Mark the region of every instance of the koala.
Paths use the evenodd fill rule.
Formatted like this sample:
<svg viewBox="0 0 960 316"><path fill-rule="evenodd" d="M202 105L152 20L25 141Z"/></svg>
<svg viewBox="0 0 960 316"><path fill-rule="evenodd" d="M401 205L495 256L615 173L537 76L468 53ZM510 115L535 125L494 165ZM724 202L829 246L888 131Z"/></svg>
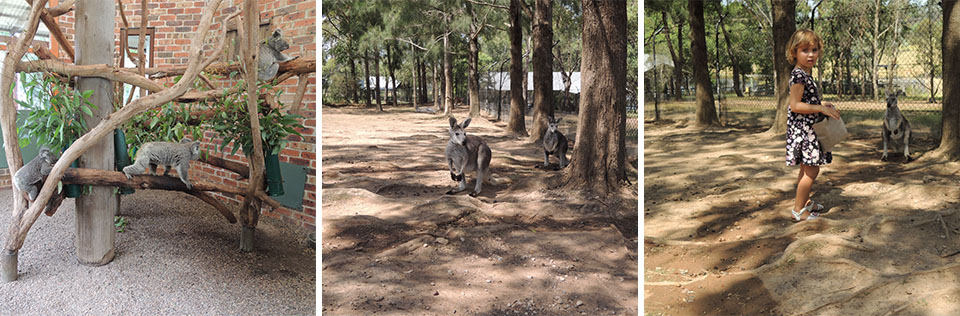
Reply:
<svg viewBox="0 0 960 316"><path fill-rule="evenodd" d="M553 118L547 117L548 127L543 136L542 140L542 144L544 152L544 161L543 168L549 167L549 155L554 154L559 160L559 169L565 168L568 164L566 157L566 153L568 148L568 143L566 137L558 130L558 126L562 118L554 120Z"/></svg>
<svg viewBox="0 0 960 316"><path fill-rule="evenodd" d="M276 75L279 68L279 62L283 62L295 59L299 57L288 57L280 52L289 48L289 44L282 36L281 30L277 29L272 34L266 41L260 45L258 57L258 80L263 81L273 79Z"/></svg>
<svg viewBox="0 0 960 316"><path fill-rule="evenodd" d="M446 146L445 152L452 180L460 182L458 188L449 190L446 194L455 194L465 190L467 186L464 172L476 171L476 183L475 190L468 195L475 197L481 192L482 187L482 183L485 177L489 178L489 166L492 155L491 150L485 141L479 137L471 135L467 135L464 130L471 123L471 118L465 119L459 126L455 118L451 117L449 119L450 126L449 131L451 137Z"/></svg>
<svg viewBox="0 0 960 316"><path fill-rule="evenodd" d="M144 174L149 164L150 174L155 174L158 166L163 164L166 168L163 176L167 176L171 168L175 168L182 182L186 185L188 189L192 189L192 185L188 179L189 161L200 159L200 143L196 141L191 142L185 138L180 143L164 142L150 142L143 144L137 152L135 162L128 166L123 168L123 172L129 180L134 174Z"/></svg>
<svg viewBox="0 0 960 316"><path fill-rule="evenodd" d="M48 148L41 148L39 154L33 159L24 165L14 174L13 185L19 190L26 193L30 201L34 201L39 193L39 189L43 184L46 178L50 173L53 166L56 162L58 157L52 153Z"/></svg>
<svg viewBox="0 0 960 316"><path fill-rule="evenodd" d="M885 161L888 157L887 151L888 143L892 141L898 141L904 145L904 155L907 162L911 161L909 154L909 146L911 131L909 123L900 110L898 106L898 96L905 94L899 90L894 93L887 95L885 114L882 125L883 153L881 160Z"/></svg>

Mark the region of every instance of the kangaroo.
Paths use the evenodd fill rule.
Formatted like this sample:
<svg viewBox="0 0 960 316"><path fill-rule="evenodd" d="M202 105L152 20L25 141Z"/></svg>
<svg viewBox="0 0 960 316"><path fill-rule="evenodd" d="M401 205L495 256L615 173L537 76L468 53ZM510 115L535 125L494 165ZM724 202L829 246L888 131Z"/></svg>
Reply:
<svg viewBox="0 0 960 316"><path fill-rule="evenodd" d="M882 125L883 125L882 137L883 139L883 154L881 160L886 161L888 156L887 151L889 141L896 141L901 142L904 146L904 152L907 162L911 161L909 154L909 146L911 130L910 126L907 120L901 112L898 106L898 97L904 93L899 90L894 93L887 95L887 101L885 113Z"/></svg>
<svg viewBox="0 0 960 316"><path fill-rule="evenodd" d="M492 154L490 149L486 142L479 137L471 135L467 135L464 130L471 123L471 118L467 118L459 125L454 117L449 118L450 127L449 129L450 137L445 150L446 155L451 177L455 181L459 181L459 186L455 189L450 190L445 194L455 194L465 190L467 187L467 183L464 173L472 171L476 171L476 185L474 191L468 195L475 197L481 192L483 179L490 177L489 166Z"/></svg>
<svg viewBox="0 0 960 316"><path fill-rule="evenodd" d="M568 148L568 143L566 137L558 130L558 126L562 118L554 120L553 118L547 117L548 128L543 135L542 142L544 153L544 161L543 168L547 168L549 165L549 155L554 154L559 160L559 168L561 169L565 168L568 164L566 157L566 153Z"/></svg>

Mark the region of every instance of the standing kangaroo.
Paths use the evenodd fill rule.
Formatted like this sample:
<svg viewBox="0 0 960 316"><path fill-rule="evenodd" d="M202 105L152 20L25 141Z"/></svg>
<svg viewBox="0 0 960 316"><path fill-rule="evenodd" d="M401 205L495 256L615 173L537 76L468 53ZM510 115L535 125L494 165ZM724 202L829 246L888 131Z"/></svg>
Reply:
<svg viewBox="0 0 960 316"><path fill-rule="evenodd" d="M909 144L911 136L911 128L909 123L900 110L898 106L898 97L904 94L902 91L898 90L887 95L886 108L882 124L883 128L882 134L883 144L883 152L881 160L886 161L888 157L888 143L899 142L904 145L903 153L907 162L911 161L909 150Z"/></svg>
<svg viewBox="0 0 960 316"><path fill-rule="evenodd" d="M558 130L558 126L562 118L554 120L553 118L547 117L548 127L542 138L542 142L544 153L544 161L543 168L549 167L549 155L553 154L559 158L559 168L561 169L565 168L568 164L566 157L566 153L568 148L568 143L566 137Z"/></svg>
<svg viewBox="0 0 960 316"><path fill-rule="evenodd" d="M489 176L489 166L492 154L490 149L486 142L479 137L471 135L467 135L464 130L471 122L471 118L465 119L459 126L455 118L451 117L449 119L450 127L449 131L450 135L450 139L447 144L445 152L452 180L460 182L458 188L449 190L446 194L455 194L465 190L467 186L466 178L463 173L472 171L476 171L476 183L475 190L468 195L475 197L481 192L483 179Z"/></svg>

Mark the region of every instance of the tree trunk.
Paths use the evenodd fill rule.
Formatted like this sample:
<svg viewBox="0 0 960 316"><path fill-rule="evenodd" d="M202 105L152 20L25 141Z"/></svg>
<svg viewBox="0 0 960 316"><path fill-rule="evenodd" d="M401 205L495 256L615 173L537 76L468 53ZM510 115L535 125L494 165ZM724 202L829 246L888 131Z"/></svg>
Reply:
<svg viewBox="0 0 960 316"><path fill-rule="evenodd" d="M518 1L523 0L510 0L510 7L509 11L510 19L509 36L511 44L510 52L511 56L510 77L511 81L510 94L510 114L507 131L517 136L528 136L525 128L524 115L525 106L523 86L526 77L523 72L522 41L522 31L520 23L520 9Z"/></svg>
<svg viewBox="0 0 960 316"><path fill-rule="evenodd" d="M534 87L533 118L530 138L532 142L538 143L547 128L547 118L554 118L553 69L553 57L552 53L553 33L551 24L552 18L552 7L551 0L536 0L535 4L536 8L533 20L533 45Z"/></svg>
<svg viewBox="0 0 960 316"><path fill-rule="evenodd" d="M449 112L453 109L453 80L452 67L449 56L450 55L449 38L449 33L446 33L443 38L444 43L443 54L443 64L444 80L445 84L444 89L444 115L453 115Z"/></svg>
<svg viewBox="0 0 960 316"><path fill-rule="evenodd" d="M732 47L728 32L727 31L724 24L720 24L723 33L726 44L727 51L730 58L733 72L733 86L734 90L738 97L742 97L744 96L741 88L739 65L738 59L732 50Z"/></svg>
<svg viewBox="0 0 960 316"><path fill-rule="evenodd" d="M419 99L419 86L420 82L419 73L419 56L416 56L416 52L412 51L411 53L414 54L414 62L412 72L413 76L412 85L413 90L411 94L413 104L416 111L419 107L420 100Z"/></svg>
<svg viewBox="0 0 960 316"><path fill-rule="evenodd" d="M626 112L627 36L627 14L626 1L583 0L582 4L583 12L582 44L583 50L581 70L583 84L580 96L581 109L578 115L578 123L576 137L568 172L564 176L565 187L573 189L582 189L605 195L618 190L626 178L625 167Z"/></svg>
<svg viewBox="0 0 960 316"><path fill-rule="evenodd" d="M872 53L871 76L871 80L873 100L875 101L879 100L878 89L878 73L881 54L879 47L880 27L880 20L879 22L881 6L880 0L874 0L874 32L872 38Z"/></svg>
<svg viewBox="0 0 960 316"><path fill-rule="evenodd" d="M380 88L380 75L381 77L380 68L380 61L379 48L376 48L374 57L375 75L375 88L374 92L376 97L376 101L379 111L383 112L383 108L382 104Z"/></svg>
<svg viewBox="0 0 960 316"><path fill-rule="evenodd" d="M114 225L114 217L117 211L114 189L110 187L94 186L89 193L76 198L76 239L75 243L78 262L85 265L98 266L106 264L113 260L115 253L114 247L116 231ZM113 62L115 21L112 17L115 10L114 3L108 0L80 1L76 3L76 65L104 64L112 66ZM94 116L82 115L88 126L94 126L114 111L112 82L102 78L81 77L78 81L78 91L95 90L89 101L97 107L92 109ZM112 139L106 137L96 142L79 159L80 166L84 168L107 170L114 170L114 145Z"/></svg>
<svg viewBox="0 0 960 316"><path fill-rule="evenodd" d="M685 54L679 53L678 52L675 64L676 90L675 101L682 101L684 91L689 85L688 78L685 77L683 70L685 66ZM683 51L683 29L684 21L680 20L677 23L677 52Z"/></svg>
<svg viewBox="0 0 960 316"><path fill-rule="evenodd" d="M691 52L693 59L694 76L696 80L696 125L701 127L718 126L719 121L713 99L711 84L708 71L703 10L703 2L694 0L688 0L688 9L690 16L692 41L691 42Z"/></svg>
<svg viewBox="0 0 960 316"><path fill-rule="evenodd" d="M480 95L479 82L478 57L480 48L478 40L479 34L475 36L471 37L469 41L468 68L468 78L467 78L470 107L470 117L477 117L480 113Z"/></svg>
<svg viewBox="0 0 960 316"><path fill-rule="evenodd" d="M364 64L364 86L366 106L369 107L372 103L371 99L372 95L371 96L372 91L370 88L370 82L369 77L370 79L369 64L369 55L367 51L364 51L364 56L363 60Z"/></svg>
<svg viewBox="0 0 960 316"><path fill-rule="evenodd" d="M427 89L427 83L425 65L425 61L421 60L418 62L419 66L421 85L421 103L425 104L429 103L429 99Z"/></svg>
<svg viewBox="0 0 960 316"><path fill-rule="evenodd" d="M773 53L775 73L775 77L774 90L777 101L774 123L768 131L776 134L782 134L786 132L786 125L788 106L789 88L788 84L790 73L792 66L786 59L785 55L788 42L796 28L795 23L795 14L796 2L792 0L787 1L774 1L772 7L774 23L773 24L773 32L774 42Z"/></svg>
<svg viewBox="0 0 960 316"><path fill-rule="evenodd" d="M350 61L351 73L351 78L352 78L350 86L352 93L353 100L355 104L359 104L359 100L358 91L356 83L358 79L357 77L355 60L351 59Z"/></svg>
<svg viewBox="0 0 960 316"><path fill-rule="evenodd" d="M392 58L391 45L386 45L387 51L387 67L390 78L389 90L392 91L392 102L393 106L397 106L397 91L398 91L394 74L394 70L392 66L393 65Z"/></svg>
<svg viewBox="0 0 960 316"><path fill-rule="evenodd" d="M440 80L439 63L435 61L433 64L433 70L434 92L434 97L435 95L434 101L435 109L438 113L442 106L443 101L443 97L442 80Z"/></svg>
<svg viewBox="0 0 960 316"><path fill-rule="evenodd" d="M950 160L960 159L960 78L946 74L960 73L960 7L955 0L945 0L942 3L943 11L942 50L944 75L942 79L943 92L942 111L941 138L939 147L930 154L934 156L944 157Z"/></svg>

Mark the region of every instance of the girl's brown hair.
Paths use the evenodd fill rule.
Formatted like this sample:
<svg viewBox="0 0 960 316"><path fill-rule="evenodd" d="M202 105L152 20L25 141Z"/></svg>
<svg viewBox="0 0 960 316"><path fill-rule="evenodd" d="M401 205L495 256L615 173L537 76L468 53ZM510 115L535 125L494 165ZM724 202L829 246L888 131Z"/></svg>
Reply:
<svg viewBox="0 0 960 316"><path fill-rule="evenodd" d="M786 56L789 63L795 66L796 62L796 52L799 47L809 45L813 45L822 51L823 49L822 43L820 38L816 33L809 29L801 29L794 32L787 44Z"/></svg>

